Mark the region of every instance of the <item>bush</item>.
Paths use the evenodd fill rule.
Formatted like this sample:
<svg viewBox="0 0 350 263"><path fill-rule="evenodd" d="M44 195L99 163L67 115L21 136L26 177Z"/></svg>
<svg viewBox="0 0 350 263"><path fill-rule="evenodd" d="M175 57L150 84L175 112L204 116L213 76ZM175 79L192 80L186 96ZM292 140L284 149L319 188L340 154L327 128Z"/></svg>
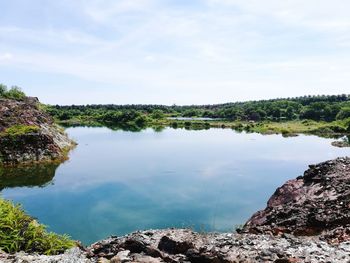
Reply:
<svg viewBox="0 0 350 263"><path fill-rule="evenodd" d="M75 246L75 242L65 235L58 235L54 233L47 232L45 226L40 224L24 212L21 206L12 204L11 202L0 198L0 249L8 253L13 253L23 251L30 253L36 252L41 254L52 255L62 253L66 250Z"/></svg>
<svg viewBox="0 0 350 263"><path fill-rule="evenodd" d="M19 100L23 100L26 96L26 94L21 90L22 89L16 86L13 86L12 88L5 93L5 97L10 99Z"/></svg>
<svg viewBox="0 0 350 263"><path fill-rule="evenodd" d="M159 110L154 110L151 115L152 118L155 119L163 119L165 115L164 115L163 111Z"/></svg>
<svg viewBox="0 0 350 263"><path fill-rule="evenodd" d="M342 121L345 128L347 132L350 132L350 118L346 118L348 119L345 119Z"/></svg>
<svg viewBox="0 0 350 263"><path fill-rule="evenodd" d="M172 128L176 129L177 127L178 129L178 123L176 122L172 122L171 124Z"/></svg>
<svg viewBox="0 0 350 263"><path fill-rule="evenodd" d="M342 108L339 112L336 117L337 120L341 120L343 119L350 118L350 107L345 107L347 108Z"/></svg>
<svg viewBox="0 0 350 263"><path fill-rule="evenodd" d="M15 86L11 87L8 91L7 86L0 84L0 97L2 97L10 99L19 100L23 100L26 96L26 95L19 87Z"/></svg>

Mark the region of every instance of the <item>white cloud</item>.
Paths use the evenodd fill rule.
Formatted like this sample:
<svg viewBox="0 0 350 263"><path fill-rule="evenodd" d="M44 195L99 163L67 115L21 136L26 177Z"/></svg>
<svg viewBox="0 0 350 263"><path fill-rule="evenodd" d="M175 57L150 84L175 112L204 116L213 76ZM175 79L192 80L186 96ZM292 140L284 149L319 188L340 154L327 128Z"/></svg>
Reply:
<svg viewBox="0 0 350 263"><path fill-rule="evenodd" d="M250 0L205 0L189 8L184 3L174 6L159 0L114 1L110 0L94 0L92 1L64 1L63 10L56 10L60 17L64 16L68 9L73 11L75 20L62 24L62 21L50 21L49 26L37 27L28 27L14 23L0 25L0 66L19 71L39 72L45 74L60 74L78 79L82 83L97 83L103 87L115 87L109 94L108 99L118 99L118 103L209 103L262 98L324 93L349 93L348 85L350 78L347 73L350 67L350 54L347 50L350 41L348 37L350 21L347 11L350 7L350 2L339 0L332 2L320 0L303 1L299 0L287 1L270 0L266 1ZM91 92L90 104L97 97ZM89 94L87 94L82 103L87 102ZM27 16L28 21L34 18ZM73 87L66 87L71 91Z"/></svg>
<svg viewBox="0 0 350 263"><path fill-rule="evenodd" d="M2 53L4 54L0 54L0 60L5 60L3 61L10 60L13 58L13 55L10 53Z"/></svg>
<svg viewBox="0 0 350 263"><path fill-rule="evenodd" d="M95 21L101 23L108 22L116 16L132 12L146 12L152 5L154 1L150 0L119 0L119 1L101 0L87 1L89 2L83 1L82 3L83 11L90 17Z"/></svg>

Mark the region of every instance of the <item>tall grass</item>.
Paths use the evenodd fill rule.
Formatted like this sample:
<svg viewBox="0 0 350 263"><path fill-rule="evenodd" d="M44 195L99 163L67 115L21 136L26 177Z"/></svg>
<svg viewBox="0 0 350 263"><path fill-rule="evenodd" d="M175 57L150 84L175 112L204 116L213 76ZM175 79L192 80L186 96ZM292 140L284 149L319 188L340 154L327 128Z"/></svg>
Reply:
<svg viewBox="0 0 350 263"><path fill-rule="evenodd" d="M0 249L8 253L12 253L20 251L24 251L30 253L34 252L47 255L53 255L63 253L66 249L74 247L77 244L65 235L59 235L47 231L45 226L41 224L25 213L20 205L16 205L0 197Z"/></svg>

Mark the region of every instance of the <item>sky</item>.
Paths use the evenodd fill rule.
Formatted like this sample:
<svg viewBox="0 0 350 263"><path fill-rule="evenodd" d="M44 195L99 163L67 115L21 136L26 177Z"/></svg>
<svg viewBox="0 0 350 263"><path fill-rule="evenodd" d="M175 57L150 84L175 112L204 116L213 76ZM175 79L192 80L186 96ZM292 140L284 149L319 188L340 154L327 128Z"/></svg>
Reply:
<svg viewBox="0 0 350 263"><path fill-rule="evenodd" d="M226 102L309 95L350 93L350 1L344 0L147 0L0 0L0 83L20 86L29 95L38 97L43 103L58 104L95 104L99 103L132 104L210 104Z"/></svg>

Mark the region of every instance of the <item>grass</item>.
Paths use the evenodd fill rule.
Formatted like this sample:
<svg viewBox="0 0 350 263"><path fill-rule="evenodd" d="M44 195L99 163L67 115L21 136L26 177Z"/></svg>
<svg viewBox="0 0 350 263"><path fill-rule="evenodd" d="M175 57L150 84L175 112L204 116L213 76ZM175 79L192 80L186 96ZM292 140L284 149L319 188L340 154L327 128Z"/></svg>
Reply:
<svg viewBox="0 0 350 263"><path fill-rule="evenodd" d="M296 121L274 122L266 122L256 123L252 124L249 128L250 131L256 132L264 134L273 133L280 133L285 135L292 134L301 134L299 133L322 135L328 135L345 134L347 133L345 125L341 122L338 121L330 122L319 121L319 122L308 120L304 120L302 121Z"/></svg>
<svg viewBox="0 0 350 263"><path fill-rule="evenodd" d="M5 200L0 197L0 249L8 253L13 253L23 251L30 253L36 252L36 253L48 255L54 255L62 253L67 249L74 247L77 244L65 235L60 235L47 231L45 226L41 224L25 213L20 205L15 205L9 201Z"/></svg>
<svg viewBox="0 0 350 263"><path fill-rule="evenodd" d="M24 125L20 124L18 125L14 125L4 130L0 135L1 136L8 136L15 137L23 135L30 133L36 133L41 129L37 126L31 125Z"/></svg>

